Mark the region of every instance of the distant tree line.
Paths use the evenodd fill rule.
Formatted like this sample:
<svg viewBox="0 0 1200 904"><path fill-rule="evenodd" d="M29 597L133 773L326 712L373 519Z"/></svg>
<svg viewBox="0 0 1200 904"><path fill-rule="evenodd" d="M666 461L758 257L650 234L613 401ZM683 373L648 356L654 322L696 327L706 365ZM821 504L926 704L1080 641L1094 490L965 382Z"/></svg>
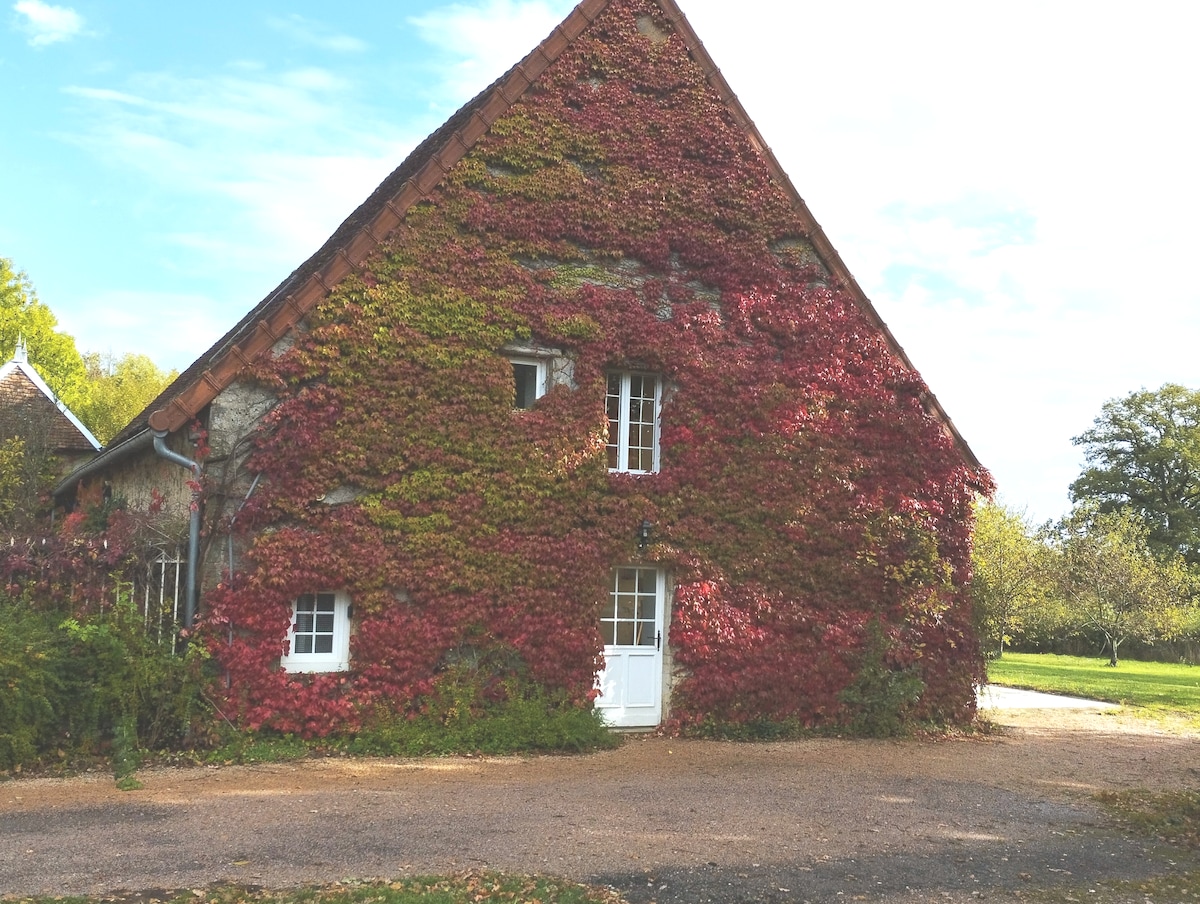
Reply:
<svg viewBox="0 0 1200 904"><path fill-rule="evenodd" d="M1200 647L1200 393L1172 383L1152 392L1144 389L1105 403L1092 427L1073 440L1083 448L1087 467L1070 488L1074 510L1058 522L1033 527L1021 513L992 502L981 502L977 509L972 585L980 635L990 655L1001 656L1006 646L1050 650L1074 642L1094 643L1115 667L1122 644L1136 642L1160 658L1179 658L1179 650Z"/></svg>

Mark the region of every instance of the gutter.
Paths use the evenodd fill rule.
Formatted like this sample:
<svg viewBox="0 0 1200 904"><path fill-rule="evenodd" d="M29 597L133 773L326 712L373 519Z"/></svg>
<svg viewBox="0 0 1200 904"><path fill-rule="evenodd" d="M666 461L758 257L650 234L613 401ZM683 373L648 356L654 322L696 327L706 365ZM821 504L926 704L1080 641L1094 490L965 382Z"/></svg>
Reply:
<svg viewBox="0 0 1200 904"><path fill-rule="evenodd" d="M191 629L194 623L197 606L197 577L201 518L199 481L202 475L202 469L199 463L175 452L166 445L167 431L154 430L153 435L153 445L155 451L160 457L191 470L194 483L190 510L188 552L188 571L184 614L182 627L186 630Z"/></svg>

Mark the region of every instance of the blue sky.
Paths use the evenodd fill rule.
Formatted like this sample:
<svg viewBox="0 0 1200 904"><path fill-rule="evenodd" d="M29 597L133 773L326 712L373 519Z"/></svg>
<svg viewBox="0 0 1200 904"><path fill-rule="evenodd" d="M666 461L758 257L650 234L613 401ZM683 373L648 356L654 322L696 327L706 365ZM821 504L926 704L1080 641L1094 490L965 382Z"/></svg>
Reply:
<svg viewBox="0 0 1200 904"><path fill-rule="evenodd" d="M1037 521L1061 515L1083 460L1069 439L1088 428L1105 400L1172 381L1200 389L1200 283L1192 273L1200 243L1200 130L1196 115L1200 57L1193 49L1200 9L1188 2L1146 2L1136 12L1114 2L905 3L853 0L830 4L768 0L679 0L681 7L843 258L982 461L997 476L1002 500ZM0 0L0 254L25 271L82 351L145 352L164 367L183 368L309 255L425 135L544 37L574 6L569 0L351 0L342 4L273 0L214 0L201 7L136 0Z"/></svg>

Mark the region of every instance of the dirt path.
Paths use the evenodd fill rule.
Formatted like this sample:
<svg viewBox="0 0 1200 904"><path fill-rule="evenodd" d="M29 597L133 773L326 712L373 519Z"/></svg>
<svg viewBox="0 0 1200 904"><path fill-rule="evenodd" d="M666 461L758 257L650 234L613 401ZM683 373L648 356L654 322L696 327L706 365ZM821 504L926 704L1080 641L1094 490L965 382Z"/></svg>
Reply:
<svg viewBox="0 0 1200 904"><path fill-rule="evenodd" d="M317 760L269 766L150 770L140 774L144 790L118 793L110 775L0 783L0 890L11 894L104 892L113 890L197 887L220 879L268 885L486 868L555 874L617 886L631 902L886 901L1012 899L1037 887L1065 884L1084 889L1088 882L1200 867L1199 860L1108 829L1091 796L1102 789L1195 787L1200 776L1200 737L1114 713L1010 710L991 714L1001 730L991 737L962 740L882 742L834 740L751 745L634 737L616 751L574 758L407 760Z"/></svg>

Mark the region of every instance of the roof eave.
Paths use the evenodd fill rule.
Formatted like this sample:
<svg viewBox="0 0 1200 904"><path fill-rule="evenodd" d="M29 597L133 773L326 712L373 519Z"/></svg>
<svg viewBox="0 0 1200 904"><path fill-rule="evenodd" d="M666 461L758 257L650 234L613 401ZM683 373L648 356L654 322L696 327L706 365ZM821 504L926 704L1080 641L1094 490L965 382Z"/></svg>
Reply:
<svg viewBox="0 0 1200 904"><path fill-rule="evenodd" d="M142 449L151 446L154 436L150 429L144 429L118 444L107 448L98 455L76 468L53 487L52 496L57 500L75 489L80 481L94 474L102 471L130 457Z"/></svg>

